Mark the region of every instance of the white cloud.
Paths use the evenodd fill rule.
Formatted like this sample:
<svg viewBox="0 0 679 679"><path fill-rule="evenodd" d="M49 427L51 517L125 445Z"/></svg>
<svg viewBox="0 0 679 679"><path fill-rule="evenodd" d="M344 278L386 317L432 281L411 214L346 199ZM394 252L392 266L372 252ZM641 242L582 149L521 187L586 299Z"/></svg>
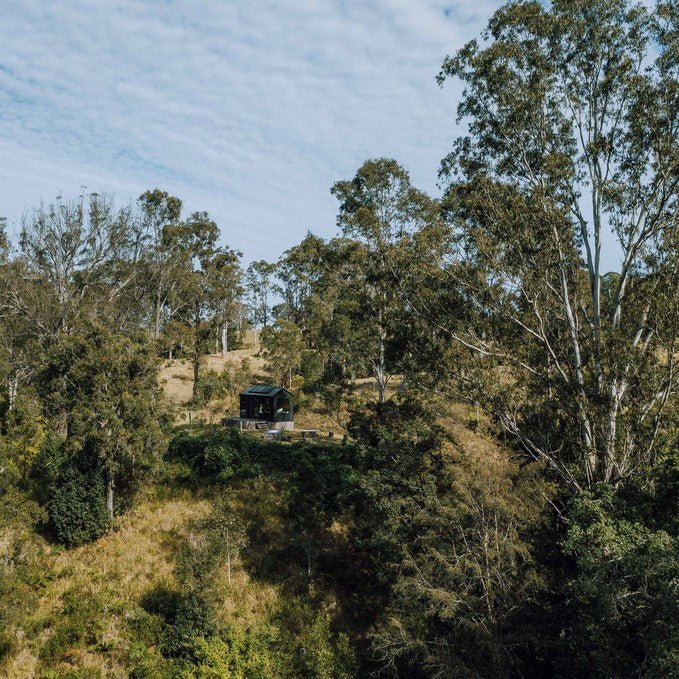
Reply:
<svg viewBox="0 0 679 679"><path fill-rule="evenodd" d="M437 168L454 135L456 87L437 88L434 78L444 57L478 34L499 1L376 0L372 1L227 0L61 0L4 0L0 30L0 212L16 223L25 209L60 192L76 194L81 186L112 189L123 203L149 188L160 186L183 198L189 209L206 209L219 221L225 241L250 257L274 259L311 229L326 236L334 233L336 205L328 190L335 180L350 176L365 158L384 155L396 157L410 170L417 184L434 192Z"/></svg>

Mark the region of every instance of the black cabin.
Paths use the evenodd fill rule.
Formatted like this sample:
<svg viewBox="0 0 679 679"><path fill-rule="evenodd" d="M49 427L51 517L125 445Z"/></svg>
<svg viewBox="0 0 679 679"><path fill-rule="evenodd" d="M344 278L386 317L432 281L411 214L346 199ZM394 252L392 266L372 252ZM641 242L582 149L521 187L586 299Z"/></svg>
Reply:
<svg viewBox="0 0 679 679"><path fill-rule="evenodd" d="M293 396L284 388L267 385L252 385L240 393L240 418L276 423L281 422L293 422Z"/></svg>

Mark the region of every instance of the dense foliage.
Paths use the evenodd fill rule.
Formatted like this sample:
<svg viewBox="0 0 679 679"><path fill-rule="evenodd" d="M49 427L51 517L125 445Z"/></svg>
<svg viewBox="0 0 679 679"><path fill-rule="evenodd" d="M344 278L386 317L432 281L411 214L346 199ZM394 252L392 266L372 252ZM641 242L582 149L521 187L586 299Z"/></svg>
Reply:
<svg viewBox="0 0 679 679"><path fill-rule="evenodd" d="M155 188L124 209L97 193L42 205L25 216L15 244L0 225L0 672L12 676L25 666L37 676L215 677L348 679L352 677L679 677L679 431L676 366L679 325L679 14L674 2L636 4L630 0L513 0L496 11L483 34L444 61L438 82L459 79L465 85L457 112L466 129L442 160L440 201L419 190L396 159L372 158L330 189L338 201L337 236L326 241L310 233L275 262L260 260L241 270L239 253L221 243L219 227L205 211L183 216L181 199ZM330 435L317 441L274 441L193 420L181 427L161 390L160 366L171 369L186 360L191 388L180 405L201 416L235 410L240 389L263 375L295 392L297 416L318 417ZM246 343L249 357L229 360L230 351ZM616 271L602 269L618 252Z"/></svg>

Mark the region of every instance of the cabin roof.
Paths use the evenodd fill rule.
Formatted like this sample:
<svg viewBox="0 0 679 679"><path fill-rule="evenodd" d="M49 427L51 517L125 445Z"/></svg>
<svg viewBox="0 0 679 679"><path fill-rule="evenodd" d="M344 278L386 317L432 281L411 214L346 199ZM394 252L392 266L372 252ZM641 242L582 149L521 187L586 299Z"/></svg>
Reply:
<svg viewBox="0 0 679 679"><path fill-rule="evenodd" d="M241 392L240 396L261 396L270 398L278 395L282 393L290 397L290 393L283 388L269 385L256 384L258 385L252 385Z"/></svg>

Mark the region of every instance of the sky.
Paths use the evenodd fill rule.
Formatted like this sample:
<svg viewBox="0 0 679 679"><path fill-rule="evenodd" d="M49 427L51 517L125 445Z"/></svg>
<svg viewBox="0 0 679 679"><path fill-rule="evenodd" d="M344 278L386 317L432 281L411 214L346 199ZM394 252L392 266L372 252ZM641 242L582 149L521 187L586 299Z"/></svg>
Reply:
<svg viewBox="0 0 679 679"><path fill-rule="evenodd" d="M260 259L275 260L309 231L328 238L336 233L337 202L329 192L334 181L351 177L366 158L394 157L409 170L415 185L438 196L437 169L456 135L455 112L461 86L451 82L441 89L434 80L445 57L479 34L501 1L488 0L0 0L0 212L15 232L24 214L43 201L76 196L83 190L113 193L119 205L132 202L145 190L158 187L183 199L186 212L205 209L221 227L222 242L243 252L245 262Z"/></svg>

